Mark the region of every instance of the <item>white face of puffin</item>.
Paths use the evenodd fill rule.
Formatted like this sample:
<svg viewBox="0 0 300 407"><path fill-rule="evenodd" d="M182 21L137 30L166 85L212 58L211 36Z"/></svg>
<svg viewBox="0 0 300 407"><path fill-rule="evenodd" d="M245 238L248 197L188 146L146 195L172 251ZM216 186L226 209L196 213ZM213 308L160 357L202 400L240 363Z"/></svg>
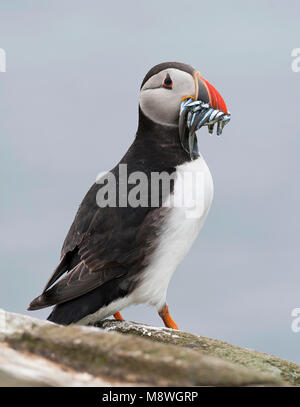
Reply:
<svg viewBox="0 0 300 407"><path fill-rule="evenodd" d="M174 126L178 126L179 113L181 100L187 95L196 95L195 82L193 76L186 72L173 68L169 68L163 70L149 78L147 82L143 86L140 92L140 106L144 114L149 118L155 122L161 124Z"/></svg>

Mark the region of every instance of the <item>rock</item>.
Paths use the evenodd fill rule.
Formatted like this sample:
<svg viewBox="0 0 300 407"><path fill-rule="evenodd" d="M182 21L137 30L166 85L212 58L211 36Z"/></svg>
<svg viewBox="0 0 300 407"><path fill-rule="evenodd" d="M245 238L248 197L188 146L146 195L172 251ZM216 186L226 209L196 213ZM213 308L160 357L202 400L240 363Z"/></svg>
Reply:
<svg viewBox="0 0 300 407"><path fill-rule="evenodd" d="M229 361L241 366L252 368L264 373L270 374L293 385L300 385L300 366L292 362L278 358L272 355L241 347L232 345L225 342L181 331L176 331L166 328L158 328L126 321L104 320L95 325L101 327L109 331L113 331L137 336L146 338L156 342L180 346L192 349L206 355L214 356L224 360Z"/></svg>
<svg viewBox="0 0 300 407"><path fill-rule="evenodd" d="M98 387L111 386L122 386L133 385L133 383L120 382L99 377L95 377L85 372L78 372L60 363L51 361L51 359L38 355L33 352L21 352L10 347L5 338L19 336L21 336L33 328L47 326L52 323L16 314L4 312L0 308L0 387L3 386L66 386L70 387L81 386L90 387L94 386Z"/></svg>
<svg viewBox="0 0 300 407"><path fill-rule="evenodd" d="M101 327L86 327L75 325L66 327L22 315L10 313L0 310L0 386L13 385L23 386L27 385L70 386L82 385L86 386L139 385L166 386L276 386L299 383L299 366L274 357L187 333L163 328L155 328L129 322L108 320L101 322ZM267 360L272 361L271 365L274 369L267 369Z"/></svg>
<svg viewBox="0 0 300 407"><path fill-rule="evenodd" d="M118 383L94 377L87 373L79 373L71 369L67 369L66 367L42 357L17 351L9 347L5 344L0 344L0 386L4 386L9 387L14 386L32 386L36 387L41 386L66 386L70 387L79 386L95 386L99 387L108 386L116 386ZM119 383L119 385L124 385L124 383Z"/></svg>

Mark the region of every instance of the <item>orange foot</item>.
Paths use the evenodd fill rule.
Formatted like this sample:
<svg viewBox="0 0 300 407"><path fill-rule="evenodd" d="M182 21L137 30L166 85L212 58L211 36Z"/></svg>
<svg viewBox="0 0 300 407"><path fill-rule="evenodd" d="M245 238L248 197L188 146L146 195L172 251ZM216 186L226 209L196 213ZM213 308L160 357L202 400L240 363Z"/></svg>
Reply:
<svg viewBox="0 0 300 407"><path fill-rule="evenodd" d="M114 314L114 318L117 320L123 320L123 318L120 313L121 312L118 312Z"/></svg>
<svg viewBox="0 0 300 407"><path fill-rule="evenodd" d="M170 315L167 304L165 304L161 309L159 312L159 314L163 321L166 327L178 330L178 326L177 325L173 320Z"/></svg>

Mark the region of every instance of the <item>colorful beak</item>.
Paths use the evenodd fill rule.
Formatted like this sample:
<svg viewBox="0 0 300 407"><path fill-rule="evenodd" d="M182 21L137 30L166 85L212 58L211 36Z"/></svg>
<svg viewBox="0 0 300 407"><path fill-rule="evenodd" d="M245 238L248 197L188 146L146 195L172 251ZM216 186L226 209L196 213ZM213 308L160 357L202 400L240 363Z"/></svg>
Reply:
<svg viewBox="0 0 300 407"><path fill-rule="evenodd" d="M210 107L214 109L219 110L226 114L228 114L227 106L226 106L225 102L220 93L216 90L214 86L204 79L202 75L197 71L194 75L195 85L196 89L196 93L195 97L197 100L209 103Z"/></svg>

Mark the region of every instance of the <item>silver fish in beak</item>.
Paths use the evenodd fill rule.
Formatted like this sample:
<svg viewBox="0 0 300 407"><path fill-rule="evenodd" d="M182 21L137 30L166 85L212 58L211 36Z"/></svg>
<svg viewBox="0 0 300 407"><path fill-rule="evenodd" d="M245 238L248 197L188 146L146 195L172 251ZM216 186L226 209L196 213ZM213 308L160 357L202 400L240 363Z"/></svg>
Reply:
<svg viewBox="0 0 300 407"><path fill-rule="evenodd" d="M179 125L179 135L181 144L185 151L190 155L191 161L199 156L197 142L196 131L204 126L208 126L208 130L210 134L213 134L215 123L217 127L216 135L221 136L224 126L230 121L231 115L227 108L225 103L218 91L201 76L199 72L195 72L194 78L197 84L197 98L189 95L183 98L180 106Z"/></svg>

